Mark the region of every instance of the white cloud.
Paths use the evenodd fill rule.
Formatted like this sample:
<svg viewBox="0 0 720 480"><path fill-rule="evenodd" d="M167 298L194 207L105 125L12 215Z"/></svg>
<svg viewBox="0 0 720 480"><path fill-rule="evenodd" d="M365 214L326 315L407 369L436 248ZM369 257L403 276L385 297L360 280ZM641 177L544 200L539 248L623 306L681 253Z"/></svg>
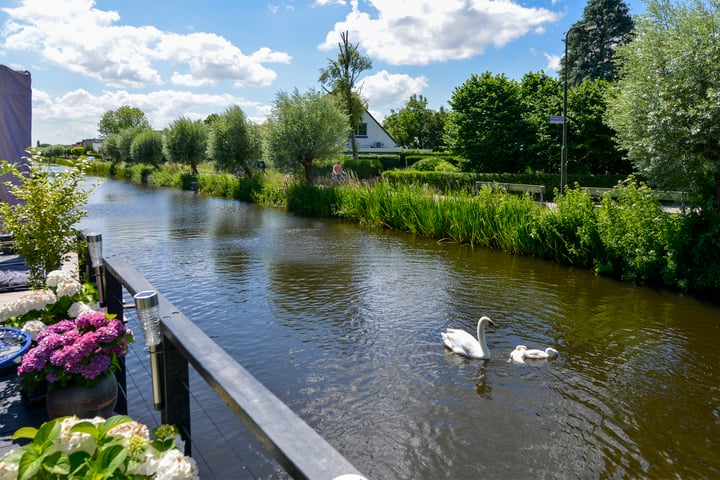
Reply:
<svg viewBox="0 0 720 480"><path fill-rule="evenodd" d="M232 105L237 105L262 120L267 113L262 105L228 94L200 94L187 91L161 90L148 93L133 93L123 90L108 92L98 95L93 95L82 89L77 89L58 97L53 97L46 92L33 88L33 111L42 112L42 116L34 115L34 129L43 131L43 136L37 139L43 143L66 143L71 139L76 140L97 136L97 124L105 111L117 109L120 105L131 105L143 111L154 129L164 129L171 122L182 116L194 119L203 119L211 113L220 113Z"/></svg>
<svg viewBox="0 0 720 480"><path fill-rule="evenodd" d="M548 61L547 65L546 70L552 72L556 72L560 70L561 64L562 56L558 55L552 55L547 53L543 53Z"/></svg>
<svg viewBox="0 0 720 480"><path fill-rule="evenodd" d="M267 86L275 80L277 73L263 65L267 63L288 63L292 60L288 54L263 48L247 56L224 37L209 33L176 34L162 31L152 26L137 27L118 24L120 17L116 11L102 11L94 8L94 0L69 0L61 2L49 2L42 0L25 0L20 7L2 9L10 18L4 26L5 40L1 47L9 50L38 52L48 62L84 76L97 79L114 88L141 88L151 85L159 85L170 81L185 86L207 85L226 80L237 86ZM177 67L172 74L162 72L172 66Z"/></svg>
<svg viewBox="0 0 720 480"><path fill-rule="evenodd" d="M376 109L381 109L385 110L403 103L414 94L420 94L423 89L427 87L428 83L427 79L423 76L414 78L404 74L391 74L384 70L372 75L363 78L360 83L362 87L361 94L365 97L369 99L369 107Z"/></svg>
<svg viewBox="0 0 720 480"><path fill-rule="evenodd" d="M377 11L377 18L360 9L358 0L351 0L352 10L344 21L336 23L333 31L328 33L325 40L319 47L322 51L336 48L340 32L349 31L351 42L359 42L363 50L370 56L393 65L425 65L435 62L465 59L481 54L489 47L501 47L531 32L542 32L543 25L558 20L558 14L543 8L527 8L511 0L418 0L409 1L387 0L367 0Z"/></svg>

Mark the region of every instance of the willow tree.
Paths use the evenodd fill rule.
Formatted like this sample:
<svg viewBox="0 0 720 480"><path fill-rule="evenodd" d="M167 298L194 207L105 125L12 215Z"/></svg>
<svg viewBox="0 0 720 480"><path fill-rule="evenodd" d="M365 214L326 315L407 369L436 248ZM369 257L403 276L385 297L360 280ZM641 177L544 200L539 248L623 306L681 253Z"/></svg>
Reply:
<svg viewBox="0 0 720 480"><path fill-rule="evenodd" d="M328 66L322 70L319 80L322 85L329 88L332 95L338 97L349 120L350 131L349 136L352 149L353 158L357 159L358 155L355 137L355 132L362 118L363 112L368 107L360 95L360 89L356 84L359 76L362 72L372 68L372 63L369 57L361 55L358 49L358 44L352 45L349 40L349 32L341 33L341 41L338 45L339 52L336 60L328 59Z"/></svg>
<svg viewBox="0 0 720 480"><path fill-rule="evenodd" d="M279 92L276 96L271 114L267 121L266 139L267 153L274 167L282 171L294 172L301 170L307 183L314 183L313 167L316 162L329 159L341 153L348 129L347 118L334 98L314 90L301 95L296 88L293 93Z"/></svg>
<svg viewBox="0 0 720 480"><path fill-rule="evenodd" d="M688 190L699 201L707 201L720 210L720 3L716 0L707 5L701 0L692 0L681 4L663 0L648 0L645 14L638 19L636 36L633 42L619 49L620 65L620 80L609 100L606 120L616 132L619 145L627 151L630 162L657 187L672 190Z"/></svg>

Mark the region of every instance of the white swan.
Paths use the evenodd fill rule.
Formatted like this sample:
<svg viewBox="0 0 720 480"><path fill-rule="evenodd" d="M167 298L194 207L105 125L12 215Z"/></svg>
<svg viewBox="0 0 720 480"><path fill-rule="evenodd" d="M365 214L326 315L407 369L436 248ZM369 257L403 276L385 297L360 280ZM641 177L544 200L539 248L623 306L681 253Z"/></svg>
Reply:
<svg viewBox="0 0 720 480"><path fill-rule="evenodd" d="M518 363L525 363L525 360L544 360L553 359L559 356L559 352L556 349L549 347L544 350L536 349L529 349L524 345L519 345L511 352L509 360Z"/></svg>
<svg viewBox="0 0 720 480"><path fill-rule="evenodd" d="M484 316L479 319L477 326L477 339L470 334L463 330L448 328L446 332L441 332L441 336L446 347L457 354L472 358L485 359L491 359L491 354L485 340L485 327L497 328L496 324L487 316Z"/></svg>

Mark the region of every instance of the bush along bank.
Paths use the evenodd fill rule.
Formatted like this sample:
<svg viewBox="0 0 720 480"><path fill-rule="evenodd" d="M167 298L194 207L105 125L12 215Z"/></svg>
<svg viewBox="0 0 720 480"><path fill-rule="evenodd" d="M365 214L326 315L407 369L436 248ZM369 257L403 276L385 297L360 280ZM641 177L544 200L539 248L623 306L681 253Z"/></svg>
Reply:
<svg viewBox="0 0 720 480"><path fill-rule="evenodd" d="M233 175L215 172L209 164L201 166L198 178L189 176L186 167L165 166L149 174L144 174L146 166L135 165L92 170L94 174L128 179L138 183L187 189L190 183L196 182L199 191L205 194L276 206L286 206L290 212L300 215L343 218L371 227L390 228L434 238L541 258L586 269L623 280L686 291L716 293L720 290L720 212L712 210L692 211L684 215L664 212L650 188L631 177L615 186L612 195L605 194L598 204L585 189L573 188L555 196L553 208L536 203L529 195L514 195L484 187L475 193L465 188L441 192L433 186L382 181L371 184L351 183L338 186L310 185L296 181L293 177L268 170L251 178L239 178Z"/></svg>

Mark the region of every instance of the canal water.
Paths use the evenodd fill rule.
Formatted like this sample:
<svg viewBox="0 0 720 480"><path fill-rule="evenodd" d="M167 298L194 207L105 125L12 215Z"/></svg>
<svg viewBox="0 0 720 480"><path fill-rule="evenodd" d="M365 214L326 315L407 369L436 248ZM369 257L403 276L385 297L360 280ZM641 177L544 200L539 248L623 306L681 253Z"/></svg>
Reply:
<svg viewBox="0 0 720 480"><path fill-rule="evenodd" d="M547 262L387 231L374 231L341 221L299 218L280 210L169 189L152 189L105 179L92 194L82 228L103 233L105 255L120 255L151 281L158 289L370 479L720 478L720 307L689 296L622 283ZM202 478L286 478L227 409L197 378L191 379L193 397L208 416L193 415L193 452L209 465ZM444 349L439 333L449 326L473 332L480 315L489 315L500 327L486 336L493 358L488 361L461 358ZM527 365L506 362L516 344L537 348L552 346L561 354L556 361Z"/></svg>

